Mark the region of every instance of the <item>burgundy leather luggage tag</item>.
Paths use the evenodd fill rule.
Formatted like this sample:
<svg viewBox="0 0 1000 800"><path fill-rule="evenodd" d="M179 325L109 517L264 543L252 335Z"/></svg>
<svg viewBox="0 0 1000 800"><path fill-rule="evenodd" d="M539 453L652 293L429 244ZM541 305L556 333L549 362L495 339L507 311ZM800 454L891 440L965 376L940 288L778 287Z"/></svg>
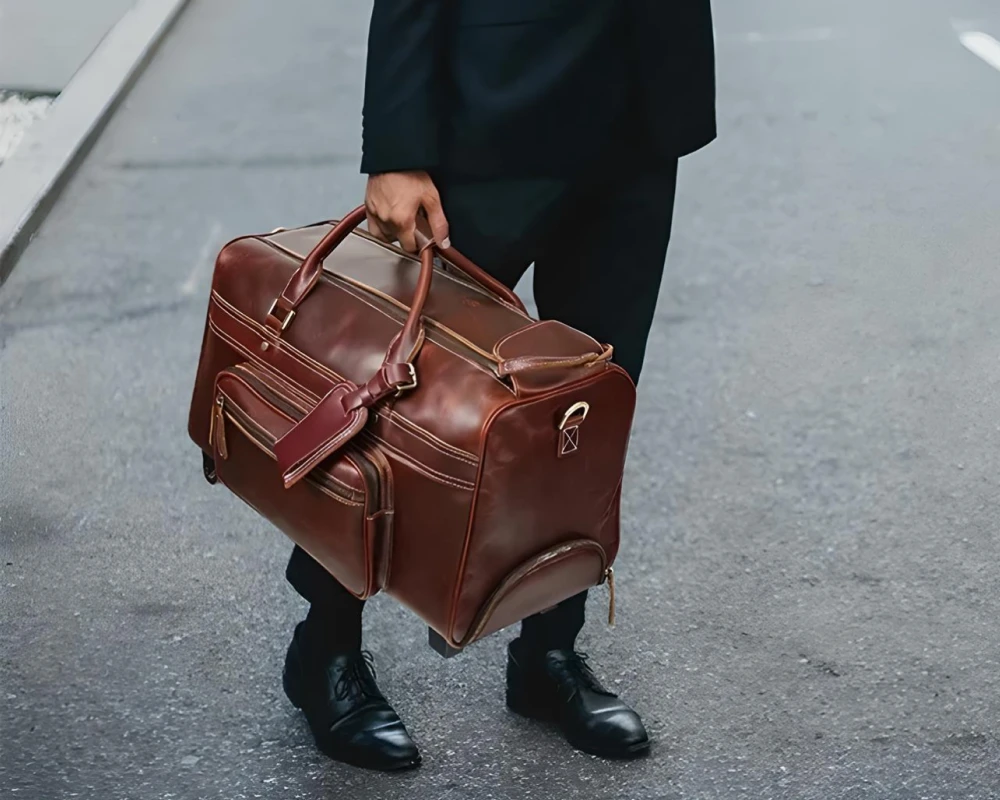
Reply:
<svg viewBox="0 0 1000 800"><path fill-rule="evenodd" d="M345 412L343 399L358 388L351 383L345 382L334 386L305 417L276 442L274 450L285 488L289 488L306 475L317 465L353 438L367 424L368 408L361 406Z"/></svg>

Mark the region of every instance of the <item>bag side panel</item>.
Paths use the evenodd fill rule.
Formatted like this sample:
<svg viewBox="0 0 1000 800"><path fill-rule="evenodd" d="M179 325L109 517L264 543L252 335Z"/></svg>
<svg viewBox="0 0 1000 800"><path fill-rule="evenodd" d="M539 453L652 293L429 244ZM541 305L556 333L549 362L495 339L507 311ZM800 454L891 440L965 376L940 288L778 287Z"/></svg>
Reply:
<svg viewBox="0 0 1000 800"><path fill-rule="evenodd" d="M595 375L541 396L512 404L498 412L488 424L479 485L453 609L452 641L462 641L479 610L503 578L538 553L567 541L585 538L597 541L608 555L609 566L618 548L618 507L620 487L634 409L635 389L627 375L617 366L602 367ZM579 427L576 450L570 454L561 453L564 437L558 426L567 410L579 403L589 403L588 417ZM568 596L559 582L559 570L551 570L546 598L541 598L532 613L544 610Z"/></svg>

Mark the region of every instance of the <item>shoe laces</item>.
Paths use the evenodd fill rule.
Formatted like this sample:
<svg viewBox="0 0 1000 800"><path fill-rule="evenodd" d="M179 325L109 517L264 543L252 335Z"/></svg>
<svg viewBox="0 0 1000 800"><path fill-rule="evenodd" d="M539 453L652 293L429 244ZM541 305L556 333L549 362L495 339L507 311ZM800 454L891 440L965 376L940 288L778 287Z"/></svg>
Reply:
<svg viewBox="0 0 1000 800"><path fill-rule="evenodd" d="M616 695L605 688L595 674L589 664L589 655L574 650L569 652L561 662L561 666L565 673L577 684L592 691L612 697Z"/></svg>
<svg viewBox="0 0 1000 800"><path fill-rule="evenodd" d="M374 664L374 658L370 651L365 650L358 653L340 675L334 685L334 695L339 700L344 700L354 696L372 699L381 697L376 683L377 675Z"/></svg>

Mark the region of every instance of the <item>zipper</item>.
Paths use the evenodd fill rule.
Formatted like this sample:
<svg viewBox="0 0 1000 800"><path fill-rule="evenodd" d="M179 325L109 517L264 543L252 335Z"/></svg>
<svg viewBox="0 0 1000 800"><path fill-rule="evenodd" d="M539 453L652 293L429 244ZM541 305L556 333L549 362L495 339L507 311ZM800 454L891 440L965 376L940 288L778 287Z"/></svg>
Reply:
<svg viewBox="0 0 1000 800"><path fill-rule="evenodd" d="M499 362L493 355L475 345L449 328L425 316L423 320L426 338L441 347L466 358L482 368L509 388L513 387L509 377L499 375ZM370 286L354 279L333 272L322 270L321 279L336 285L364 302L369 302L400 323L405 323L410 309L399 301L386 295ZM304 258L299 254L265 237L264 242L301 262ZM354 233L363 234L359 230ZM477 287L476 291L483 291Z"/></svg>
<svg viewBox="0 0 1000 800"><path fill-rule="evenodd" d="M442 266L436 270L447 278L468 288L481 295L499 303L510 310L530 321L530 317L522 310L512 306L509 302L498 297L484 286L475 281L445 259L442 259ZM402 250L375 237L363 229L357 228L351 233L373 243L399 257L407 258L419 264L419 259L412 254ZM320 224L332 224L329 222Z"/></svg>
<svg viewBox="0 0 1000 800"><path fill-rule="evenodd" d="M609 566L605 572L605 579L609 588L609 604L608 625L614 628L616 621L616 608L615 585L615 576L614 569Z"/></svg>
<svg viewBox="0 0 1000 800"><path fill-rule="evenodd" d="M217 398L214 406L211 421L209 440L213 445L222 459L227 461L228 457L228 450L225 436L224 413L224 396L220 393Z"/></svg>
<svg viewBox="0 0 1000 800"><path fill-rule="evenodd" d="M228 399L224 392L218 390L209 435L221 459L228 459L228 449L224 424L227 420L254 444L272 459L276 458L274 454L275 437L265 430L240 407ZM350 443L343 452L361 473L367 485L375 488L376 509L381 510L387 497L387 487L383 487L382 474L388 471L388 463L383 455ZM278 394L254 372L243 365L238 365L228 371L231 376L243 383L264 401L293 420L299 419L306 413L305 409ZM313 470L306 479L345 500L355 503L362 502L357 491L345 486L321 470Z"/></svg>
<svg viewBox="0 0 1000 800"><path fill-rule="evenodd" d="M226 403L226 396L221 394L216 406L218 420L215 425L215 443L217 451L224 460L228 458L225 427L227 421L235 427L253 444L272 460L276 458L273 450L274 438L247 415L234 402ZM324 492L335 495L339 498L353 504L360 505L364 500L357 491L344 486L327 474L318 470L313 470L305 479ZM357 464L352 457L351 462Z"/></svg>
<svg viewBox="0 0 1000 800"><path fill-rule="evenodd" d="M497 606L508 595L509 591L532 573L549 563L577 550L592 549L597 551L602 560L601 583L608 579L611 592L611 607L609 613L609 624L614 624L614 612L613 569L606 565L607 556L602 546L596 541L587 539L572 541L545 552L526 562L503 580L494 592L481 612L472 629L471 635L467 633L465 640L459 647L464 647L476 640L488 623Z"/></svg>
<svg viewBox="0 0 1000 800"><path fill-rule="evenodd" d="M426 339L445 349L462 351L459 354L481 367L502 382L507 383L506 376L500 376L498 362L487 352L479 348L450 329L425 316L423 322ZM371 303L400 323L405 323L409 310L405 305L360 282L335 273L324 273L323 277L359 299ZM360 293L365 297L357 297Z"/></svg>
<svg viewBox="0 0 1000 800"><path fill-rule="evenodd" d="M242 377L258 395L294 421L298 421L308 413L308 398L292 384L281 381L283 389L297 396L300 402L278 394L256 369L245 364L239 364L230 369L231 373L239 372ZM388 488L382 485L390 479L390 467L386 456L373 447L364 445L359 442L351 442L344 451L364 476L368 485L376 487L376 509L383 509L388 496ZM267 376L273 380L281 380Z"/></svg>

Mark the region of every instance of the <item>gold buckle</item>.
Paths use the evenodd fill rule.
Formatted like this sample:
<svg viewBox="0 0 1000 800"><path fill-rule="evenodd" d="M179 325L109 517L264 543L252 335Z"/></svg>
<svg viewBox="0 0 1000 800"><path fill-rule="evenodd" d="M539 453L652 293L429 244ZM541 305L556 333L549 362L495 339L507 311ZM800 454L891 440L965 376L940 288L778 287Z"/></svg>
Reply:
<svg viewBox="0 0 1000 800"><path fill-rule="evenodd" d="M418 382L415 368L411 362L405 362L410 374L410 382L401 386L397 387L396 396L401 395L404 391L408 391L417 388Z"/></svg>
<svg viewBox="0 0 1000 800"><path fill-rule="evenodd" d="M286 329L295 316L296 312L293 308L289 311L281 322L279 330L282 332ZM273 317L277 320L278 319L274 314L277 305L278 297L272 303L268 311L267 317Z"/></svg>
<svg viewBox="0 0 1000 800"><path fill-rule="evenodd" d="M557 429L563 431L570 419L581 414L581 424L586 418L590 409L589 403L581 401L574 404L566 411Z"/></svg>

